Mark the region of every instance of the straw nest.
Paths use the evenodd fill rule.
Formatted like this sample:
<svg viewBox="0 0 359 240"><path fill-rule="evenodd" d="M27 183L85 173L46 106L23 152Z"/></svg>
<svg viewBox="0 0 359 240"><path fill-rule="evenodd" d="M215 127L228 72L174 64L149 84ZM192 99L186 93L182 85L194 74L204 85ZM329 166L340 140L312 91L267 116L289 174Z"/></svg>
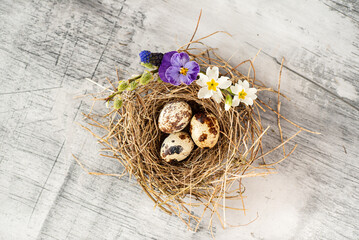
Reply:
<svg viewBox="0 0 359 240"><path fill-rule="evenodd" d="M234 83L240 80L247 80L252 85L257 88L259 97L251 107L243 105L228 111L224 111L223 103L219 104L210 99L198 99L197 94L200 87L196 84L175 86L159 81L153 81L146 85L138 87L135 91L123 93L124 104L120 110L112 110L107 114L99 118L91 114L86 114L91 126L100 128L106 133L101 136L95 134L90 128L83 126L93 134L110 154L105 155L115 159L124 166L124 174L108 174L89 172L90 174L120 176L127 174L134 176L145 193L154 201L155 205L170 214L176 214L191 230L197 230L205 212L209 212L210 220L209 226L212 226L213 217L217 216L223 227L231 225L225 221L225 209L232 209L246 211L244 205L238 208L229 207L228 199L236 199L243 203L243 197L244 187L242 183L242 178L249 177L262 176L273 172L272 166L282 161L292 153L296 146L286 153L283 147L283 157L276 162L269 164L264 163L264 157L273 151L280 148L303 130L308 131L280 115L280 92L266 87L255 79L255 71L251 60L245 61L234 67L222 59L211 49L189 49L187 45L179 50L187 52L204 70L209 66L215 66L219 67L221 74L230 77ZM214 148L208 149L195 148L186 160L175 163L168 163L161 159L160 154L161 143L167 135L158 129L158 117L163 105L174 100L183 100L191 106L194 114L200 111L205 111L213 114L217 117L220 128L220 135L218 143ZM261 123L261 113L268 109L278 120L279 133L282 143L264 152L262 145L262 139L268 128L264 129ZM280 125L280 119L284 119L298 128L298 132L284 141ZM273 93L274 97L278 97L278 106L276 110L270 107L260 99L261 91L269 91ZM238 66L248 62L252 72L253 78L242 74L237 70ZM260 159L260 164L253 164Z"/></svg>

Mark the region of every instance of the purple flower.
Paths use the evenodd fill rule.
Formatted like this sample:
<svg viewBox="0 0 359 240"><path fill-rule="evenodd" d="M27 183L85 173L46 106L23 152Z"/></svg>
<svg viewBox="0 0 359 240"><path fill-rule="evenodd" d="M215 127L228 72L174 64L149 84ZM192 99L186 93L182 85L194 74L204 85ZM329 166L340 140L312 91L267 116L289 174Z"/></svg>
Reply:
<svg viewBox="0 0 359 240"><path fill-rule="evenodd" d="M159 75L162 81L169 83L176 86L182 83L189 85L196 79L200 69L199 64L194 61L190 61L188 54L183 52L179 53L175 51L166 53L163 57L162 62L159 68Z"/></svg>

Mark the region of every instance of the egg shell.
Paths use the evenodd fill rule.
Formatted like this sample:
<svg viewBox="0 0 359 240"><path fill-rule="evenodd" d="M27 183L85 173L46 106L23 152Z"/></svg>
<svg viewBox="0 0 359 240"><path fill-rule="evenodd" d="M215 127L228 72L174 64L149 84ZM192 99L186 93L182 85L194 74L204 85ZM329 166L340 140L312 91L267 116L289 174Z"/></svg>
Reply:
<svg viewBox="0 0 359 240"><path fill-rule="evenodd" d="M201 148L211 148L215 146L218 140L220 130L217 118L212 114L210 113L201 112L194 115L191 120L190 125L190 133L193 140L196 145Z"/></svg>
<svg viewBox="0 0 359 240"><path fill-rule="evenodd" d="M188 103L187 103L183 101L177 101L175 102L167 103L163 108L160 113L159 117L158 122L159 129L163 132L167 133L171 133L178 132L182 130L187 126L190 121L192 115L192 111L191 108Z"/></svg>
<svg viewBox="0 0 359 240"><path fill-rule="evenodd" d="M188 157L193 149L194 148L194 144L189 134L185 132L176 132L178 133L173 133L168 136L163 142L161 146L160 152L161 158L168 162L176 160L177 161L181 161Z"/></svg>

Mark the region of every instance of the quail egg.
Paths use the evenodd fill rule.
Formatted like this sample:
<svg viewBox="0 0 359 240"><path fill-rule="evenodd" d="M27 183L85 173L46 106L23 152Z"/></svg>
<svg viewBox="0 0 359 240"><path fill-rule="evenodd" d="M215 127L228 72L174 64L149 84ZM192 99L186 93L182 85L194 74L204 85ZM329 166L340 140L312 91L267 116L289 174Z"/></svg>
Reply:
<svg viewBox="0 0 359 240"><path fill-rule="evenodd" d="M158 122L159 129L163 132L167 133L171 133L178 132L184 129L188 124L192 115L192 111L191 108L188 103L187 103L183 101L177 101L175 102L167 103L163 108L160 113L159 117Z"/></svg>
<svg viewBox="0 0 359 240"><path fill-rule="evenodd" d="M161 158L168 162L176 160L177 161L181 161L188 157L194 147L194 144L189 134L185 132L176 132L178 133L173 133L168 136L162 143L160 152Z"/></svg>
<svg viewBox="0 0 359 240"><path fill-rule="evenodd" d="M196 145L201 148L211 148L215 146L218 140L220 131L218 121L216 117L213 114L209 113L202 112L194 115L191 120L190 125L190 133L193 140Z"/></svg>

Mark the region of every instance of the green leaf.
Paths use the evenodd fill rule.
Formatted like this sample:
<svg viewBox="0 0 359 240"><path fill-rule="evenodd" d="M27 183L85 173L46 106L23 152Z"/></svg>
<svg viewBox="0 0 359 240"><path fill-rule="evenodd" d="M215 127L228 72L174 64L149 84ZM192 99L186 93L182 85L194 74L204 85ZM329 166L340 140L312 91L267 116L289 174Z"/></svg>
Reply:
<svg viewBox="0 0 359 240"><path fill-rule="evenodd" d="M157 67L152 64L150 63L145 63L141 62L141 65L151 70L156 68Z"/></svg>

